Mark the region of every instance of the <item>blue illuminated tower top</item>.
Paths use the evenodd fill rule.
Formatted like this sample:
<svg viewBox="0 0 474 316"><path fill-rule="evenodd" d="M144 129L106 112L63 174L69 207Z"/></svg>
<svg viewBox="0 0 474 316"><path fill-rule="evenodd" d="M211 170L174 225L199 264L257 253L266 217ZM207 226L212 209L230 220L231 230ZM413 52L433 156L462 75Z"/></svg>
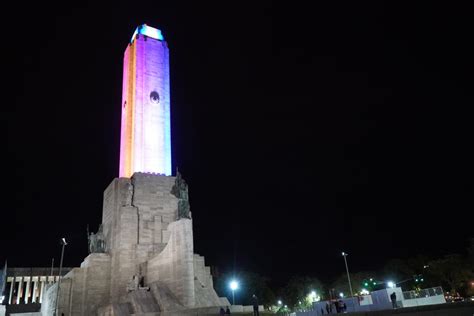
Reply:
<svg viewBox="0 0 474 316"><path fill-rule="evenodd" d="M161 32L161 30L151 27L145 24L141 24L143 25L138 26L133 34L130 42L133 42L137 35L140 34L156 39L161 41L165 40Z"/></svg>

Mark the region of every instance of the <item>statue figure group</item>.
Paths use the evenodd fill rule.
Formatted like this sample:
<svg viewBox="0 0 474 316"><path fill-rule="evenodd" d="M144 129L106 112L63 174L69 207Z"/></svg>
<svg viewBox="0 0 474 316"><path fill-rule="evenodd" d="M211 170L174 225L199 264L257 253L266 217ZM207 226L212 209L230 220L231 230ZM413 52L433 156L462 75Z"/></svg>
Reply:
<svg viewBox="0 0 474 316"><path fill-rule="evenodd" d="M104 253L106 252L106 248L105 239L103 232L102 223L99 227L98 232L96 233L90 232L90 234L87 227L88 241L88 247L89 253Z"/></svg>
<svg viewBox="0 0 474 316"><path fill-rule="evenodd" d="M188 186L186 182L182 177L178 170L177 172L175 183L172 188L171 193L178 198L178 219L185 218L191 218L189 201L188 194Z"/></svg>

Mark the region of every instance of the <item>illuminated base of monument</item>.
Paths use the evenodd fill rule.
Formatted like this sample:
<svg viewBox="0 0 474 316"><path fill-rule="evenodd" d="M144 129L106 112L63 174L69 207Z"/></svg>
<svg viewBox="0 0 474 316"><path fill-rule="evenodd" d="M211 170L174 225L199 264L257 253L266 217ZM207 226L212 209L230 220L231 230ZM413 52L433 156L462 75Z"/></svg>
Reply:
<svg viewBox="0 0 474 316"><path fill-rule="evenodd" d="M209 267L205 266L204 257L194 254L193 243L192 218L178 218L178 199L172 192L176 177L141 173L136 173L130 178L115 178L104 193L104 200L102 224L106 247L105 253L92 253L85 259L80 268L75 268L63 278L60 287L59 310L58 315L64 314L72 316L87 315L165 315L201 313L206 310L216 313L220 306L231 306L227 298L219 298L214 289ZM47 291L42 308L42 315L51 315L54 309L57 290L57 283Z"/></svg>

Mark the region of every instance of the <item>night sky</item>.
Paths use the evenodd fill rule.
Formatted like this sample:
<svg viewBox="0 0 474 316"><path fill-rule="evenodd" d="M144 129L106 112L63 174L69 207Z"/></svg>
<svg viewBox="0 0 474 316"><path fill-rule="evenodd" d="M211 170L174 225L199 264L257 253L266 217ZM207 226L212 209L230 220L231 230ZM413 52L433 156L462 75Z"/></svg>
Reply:
<svg viewBox="0 0 474 316"><path fill-rule="evenodd" d="M385 4L379 1L371 4L333 2L311 6L293 2L280 5L270 1L204 3L200 1L150 1L85 3L19 2L4 10L1 69L3 97L0 115L4 138L2 156L3 171L0 237L0 262L8 258L9 266L50 266L52 256L59 262L59 237L68 238L64 266L79 266L87 252L86 225L95 231L102 220L102 192L118 174L123 53L135 28L144 23L161 29L170 49L173 163L189 183L196 252L206 257L206 263L225 271L230 269L256 271L282 283L294 274L315 276L325 280L345 272L341 251L346 251L352 272L381 268L389 258L404 258L421 253L434 256L463 251L473 233L469 215L474 210L473 99L472 11L462 7L449 6Z"/></svg>

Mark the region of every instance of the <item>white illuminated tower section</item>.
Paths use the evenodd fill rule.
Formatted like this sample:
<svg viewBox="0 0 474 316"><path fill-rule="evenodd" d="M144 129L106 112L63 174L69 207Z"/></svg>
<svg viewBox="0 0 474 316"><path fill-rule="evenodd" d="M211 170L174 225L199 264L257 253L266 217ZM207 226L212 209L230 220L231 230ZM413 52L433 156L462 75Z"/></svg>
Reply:
<svg viewBox="0 0 474 316"><path fill-rule="evenodd" d="M171 146L170 123L170 95L169 72L169 51L160 30L142 24L136 30L124 54L122 105L121 138L120 149L120 164L119 177L130 177L136 172L147 172L160 174L171 175Z"/></svg>

